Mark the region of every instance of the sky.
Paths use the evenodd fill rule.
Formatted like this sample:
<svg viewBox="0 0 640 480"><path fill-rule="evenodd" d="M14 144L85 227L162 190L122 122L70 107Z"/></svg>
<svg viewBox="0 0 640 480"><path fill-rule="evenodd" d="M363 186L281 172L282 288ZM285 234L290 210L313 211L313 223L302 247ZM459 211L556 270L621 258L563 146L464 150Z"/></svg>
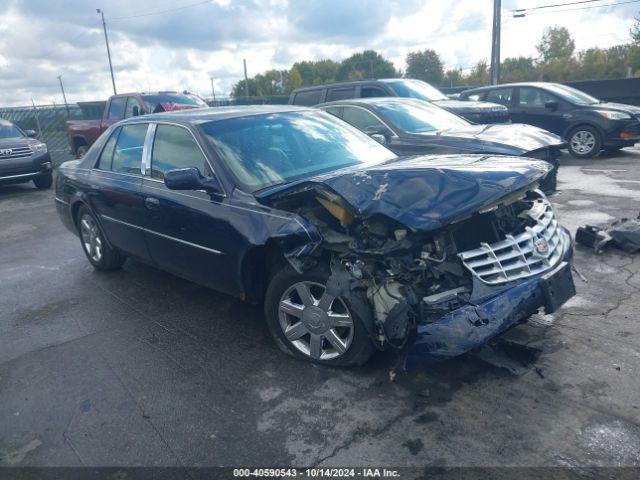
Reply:
<svg viewBox="0 0 640 480"><path fill-rule="evenodd" d="M105 12L118 92L188 89L203 96L211 96L211 76L218 96L226 96L243 74L242 58L247 59L249 77L271 68L286 69L296 61L328 58L339 60L364 49L375 49L403 70L407 52L429 48L438 51L446 68L469 68L479 61L490 57L493 0L101 0L0 0L0 107L21 105L63 103L57 76L61 75L69 102L106 99L112 92L104 38L98 8ZM577 0L502 0L502 56L536 56L535 48L545 27L556 25L567 26L575 40L577 50L598 46L607 47L629 41L629 29L640 10L640 1L608 0L532 11L524 18L513 18L513 9L572 2ZM620 5L577 10L583 6L625 3Z"/></svg>

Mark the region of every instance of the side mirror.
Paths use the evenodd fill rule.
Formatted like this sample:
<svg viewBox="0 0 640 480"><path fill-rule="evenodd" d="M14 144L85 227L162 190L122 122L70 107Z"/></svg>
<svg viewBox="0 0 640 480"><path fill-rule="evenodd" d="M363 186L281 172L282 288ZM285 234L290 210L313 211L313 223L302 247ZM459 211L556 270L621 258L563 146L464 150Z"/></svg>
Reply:
<svg viewBox="0 0 640 480"><path fill-rule="evenodd" d="M222 189L216 178L204 178L198 169L194 167L169 170L164 175L164 182L167 187L172 190L203 190L212 195L222 195Z"/></svg>
<svg viewBox="0 0 640 480"><path fill-rule="evenodd" d="M35 130L25 130L25 135L32 138L36 137L37 133Z"/></svg>
<svg viewBox="0 0 640 480"><path fill-rule="evenodd" d="M387 143L387 138L385 135L378 133L372 133L374 134L370 134L370 137L382 145L386 145Z"/></svg>
<svg viewBox="0 0 640 480"><path fill-rule="evenodd" d="M135 105L132 108L132 116L139 116L140 114L140 110L139 106Z"/></svg>
<svg viewBox="0 0 640 480"><path fill-rule="evenodd" d="M547 101L545 104L545 108L550 110L553 111L557 110L559 106L559 103L556 101Z"/></svg>

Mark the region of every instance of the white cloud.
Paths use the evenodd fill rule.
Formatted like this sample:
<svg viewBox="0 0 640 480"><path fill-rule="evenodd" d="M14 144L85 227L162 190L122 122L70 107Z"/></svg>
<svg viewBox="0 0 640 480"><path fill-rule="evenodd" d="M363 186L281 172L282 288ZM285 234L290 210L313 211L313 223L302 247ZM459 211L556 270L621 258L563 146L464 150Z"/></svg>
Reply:
<svg viewBox="0 0 640 480"><path fill-rule="evenodd" d="M187 89L206 95L210 94L210 76L214 76L217 95L226 95L243 74L242 59L246 57L250 75L272 68L288 68L294 61L324 58L341 59L357 51L373 48L387 56L402 70L405 56L409 50L432 48L439 52L446 66L467 68L490 55L492 0L263 0L213 0L209 3L176 10L196 3L185 0L177 2L139 0L133 4L126 0L102 0L102 6L106 13L119 91ZM0 106L29 104L32 97L37 103L61 102L56 76L62 74L69 101L104 99L112 92L102 31L94 6L83 0L0 0ZM536 55L535 47L545 27L558 24L569 28L578 50L596 46L605 47L628 41L628 32L638 7L634 5L530 15L519 19L511 18L510 10L541 5L538 0L503 0L502 56Z"/></svg>

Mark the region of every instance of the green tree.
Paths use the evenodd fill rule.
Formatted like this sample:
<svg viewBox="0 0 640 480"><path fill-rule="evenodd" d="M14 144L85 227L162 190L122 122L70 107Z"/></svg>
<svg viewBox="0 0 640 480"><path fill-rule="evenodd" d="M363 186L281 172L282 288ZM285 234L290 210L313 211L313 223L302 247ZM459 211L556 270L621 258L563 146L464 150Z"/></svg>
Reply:
<svg viewBox="0 0 640 480"><path fill-rule="evenodd" d="M423 51L409 52L406 57L406 69L405 76L411 78L422 80L426 82L438 85L442 83L444 76L444 71L442 62L438 54L433 49L427 49Z"/></svg>
<svg viewBox="0 0 640 480"><path fill-rule="evenodd" d="M534 63L534 59L530 57L512 57L506 58L501 63L501 69L500 78L503 83L527 81L531 81L536 80L538 75L536 67Z"/></svg>
<svg viewBox="0 0 640 480"><path fill-rule="evenodd" d="M302 86L303 82L302 77L296 67L294 65L288 72L286 79L285 86L285 90L287 94L291 93L295 89Z"/></svg>
<svg viewBox="0 0 640 480"><path fill-rule="evenodd" d="M466 78L466 84L473 86L487 84L489 81L489 69L486 60L481 60L474 66Z"/></svg>
<svg viewBox="0 0 640 480"><path fill-rule="evenodd" d="M303 61L294 63L292 69L296 69L301 79L301 85L308 86L336 81L340 64L332 60L326 59L316 61Z"/></svg>
<svg viewBox="0 0 640 480"><path fill-rule="evenodd" d="M395 68L392 62L386 59L376 52L372 50L367 50L354 54L341 62L338 72L337 80L355 80L369 78L391 78L398 77L399 73Z"/></svg>
<svg viewBox="0 0 640 480"><path fill-rule="evenodd" d="M450 69L445 72L444 77L443 86L447 86L452 87L459 86L464 84L464 77L463 73L461 69Z"/></svg>
<svg viewBox="0 0 640 480"><path fill-rule="evenodd" d="M575 43L566 27L561 27L555 26L546 28L540 42L536 47L540 56L541 63L546 63L552 60L567 60L572 57L575 49Z"/></svg>
<svg viewBox="0 0 640 480"><path fill-rule="evenodd" d="M243 79L235 84L232 89L231 94L232 97L237 98L245 97L245 80ZM257 83L255 78L250 78L247 83L250 97L258 96L258 90Z"/></svg>

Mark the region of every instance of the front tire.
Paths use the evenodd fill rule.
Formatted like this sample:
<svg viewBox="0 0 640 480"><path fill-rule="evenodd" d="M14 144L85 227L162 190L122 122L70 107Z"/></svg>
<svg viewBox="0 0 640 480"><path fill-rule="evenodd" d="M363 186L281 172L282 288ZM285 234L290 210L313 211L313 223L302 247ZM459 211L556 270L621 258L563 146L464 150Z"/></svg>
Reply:
<svg viewBox="0 0 640 480"><path fill-rule="evenodd" d="M38 189L47 189L51 188L53 181L53 176L51 172L48 173L40 176L39 176L33 179L33 181L35 185Z"/></svg>
<svg viewBox="0 0 640 480"><path fill-rule="evenodd" d="M328 295L325 287L329 274L320 268L300 274L288 266L278 272L272 279L267 290L265 300L265 317L270 331L280 349L293 357L331 366L345 366L362 365L369 359L374 350L372 342L361 320L350 306L347 299Z"/></svg>
<svg viewBox="0 0 640 480"><path fill-rule="evenodd" d="M571 131L568 137L568 149L571 155L577 158L590 158L598 154L602 148L602 140L600 132L593 127L585 125L583 126L577 127Z"/></svg>
<svg viewBox="0 0 640 480"><path fill-rule="evenodd" d="M78 210L77 221L77 226L83 251L94 268L101 271L108 271L120 268L127 258L124 255L110 246L106 241L103 233L94 216L87 207L83 206Z"/></svg>

